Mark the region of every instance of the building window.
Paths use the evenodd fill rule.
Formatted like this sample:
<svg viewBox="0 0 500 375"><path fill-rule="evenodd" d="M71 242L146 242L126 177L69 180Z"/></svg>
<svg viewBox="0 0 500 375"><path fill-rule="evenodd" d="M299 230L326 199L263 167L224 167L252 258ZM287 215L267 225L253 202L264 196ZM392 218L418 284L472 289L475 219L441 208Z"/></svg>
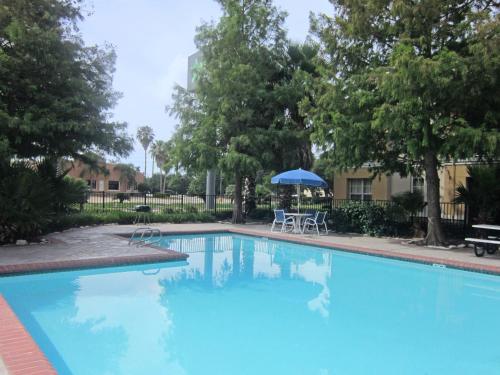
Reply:
<svg viewBox="0 0 500 375"><path fill-rule="evenodd" d="M87 180L87 183L90 189L95 190L97 187L96 180Z"/></svg>
<svg viewBox="0 0 500 375"><path fill-rule="evenodd" d="M411 191L414 192L418 191L422 193L423 193L424 189L424 178L420 177L412 177L411 182Z"/></svg>
<svg viewBox="0 0 500 375"><path fill-rule="evenodd" d="M108 190L119 190L119 181L115 181L112 180L108 181Z"/></svg>
<svg viewBox="0 0 500 375"><path fill-rule="evenodd" d="M349 199L356 200L360 200L364 201L372 199L372 179L348 179Z"/></svg>

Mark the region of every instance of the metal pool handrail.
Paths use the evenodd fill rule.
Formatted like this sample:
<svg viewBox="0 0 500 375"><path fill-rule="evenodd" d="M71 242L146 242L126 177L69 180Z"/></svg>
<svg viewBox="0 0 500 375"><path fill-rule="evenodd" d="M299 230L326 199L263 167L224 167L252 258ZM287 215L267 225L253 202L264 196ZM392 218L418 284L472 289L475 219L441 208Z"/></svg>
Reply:
<svg viewBox="0 0 500 375"><path fill-rule="evenodd" d="M149 245L160 242L162 239L162 235L160 229L156 228L148 227L140 227L135 229L130 238L128 242L129 247L133 242L137 247L142 246ZM156 239L158 240L147 242L152 239L156 234L160 238ZM136 241L134 241L134 237L140 234L140 238Z"/></svg>

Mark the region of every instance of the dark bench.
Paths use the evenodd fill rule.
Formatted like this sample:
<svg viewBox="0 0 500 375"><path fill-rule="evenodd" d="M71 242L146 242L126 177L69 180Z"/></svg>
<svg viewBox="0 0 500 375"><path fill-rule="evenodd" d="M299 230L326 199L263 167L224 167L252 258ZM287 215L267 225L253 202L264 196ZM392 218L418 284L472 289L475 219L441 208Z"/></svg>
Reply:
<svg viewBox="0 0 500 375"><path fill-rule="evenodd" d="M465 238L465 241L470 242L474 245L474 251L476 256L481 257L483 256L485 252L485 247L488 254L494 254L498 249L500 245L500 241L498 240L491 239L473 238ZM482 245L484 246L479 246Z"/></svg>

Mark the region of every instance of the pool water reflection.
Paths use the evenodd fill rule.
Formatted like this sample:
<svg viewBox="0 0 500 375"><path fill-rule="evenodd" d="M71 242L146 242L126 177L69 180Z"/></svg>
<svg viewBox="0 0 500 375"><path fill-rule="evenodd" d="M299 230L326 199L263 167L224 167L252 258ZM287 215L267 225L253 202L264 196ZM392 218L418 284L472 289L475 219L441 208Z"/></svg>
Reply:
<svg viewBox="0 0 500 375"><path fill-rule="evenodd" d="M0 290L61 374L404 374L496 374L500 364L500 325L492 323L500 310L500 277L354 254L234 234L216 234L167 236L162 239L162 246L189 254L187 262L132 266L0 278Z"/></svg>

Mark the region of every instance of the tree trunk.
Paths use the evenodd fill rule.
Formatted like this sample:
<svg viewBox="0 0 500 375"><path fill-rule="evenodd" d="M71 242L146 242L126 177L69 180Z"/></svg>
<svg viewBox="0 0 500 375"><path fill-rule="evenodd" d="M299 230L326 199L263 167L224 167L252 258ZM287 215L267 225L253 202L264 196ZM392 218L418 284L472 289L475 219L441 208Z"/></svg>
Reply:
<svg viewBox="0 0 500 375"><path fill-rule="evenodd" d="M437 157L434 152L428 150L424 156L424 167L426 176L428 215L427 235L424 240L424 244L435 246L442 246L446 244L446 239L442 228L441 217L439 182Z"/></svg>
<svg viewBox="0 0 500 375"><path fill-rule="evenodd" d="M147 174L146 176L147 159L147 150L146 148L144 150L145 156L144 171L144 175L145 181L146 183L146 178Z"/></svg>
<svg viewBox="0 0 500 375"><path fill-rule="evenodd" d="M167 177L167 173L165 170L165 174L163 176L162 191L162 193L165 193L166 191L166 183ZM163 175L163 172L162 173Z"/></svg>
<svg viewBox="0 0 500 375"><path fill-rule="evenodd" d="M235 181L234 198L233 207L232 224L239 224L244 222L242 211L242 178L240 173L235 173Z"/></svg>
<svg viewBox="0 0 500 375"><path fill-rule="evenodd" d="M247 176L245 179L244 194L243 193L244 200L244 204L243 202L245 216L247 216L253 211L256 209L256 195L255 193L256 189L255 178L251 176Z"/></svg>

